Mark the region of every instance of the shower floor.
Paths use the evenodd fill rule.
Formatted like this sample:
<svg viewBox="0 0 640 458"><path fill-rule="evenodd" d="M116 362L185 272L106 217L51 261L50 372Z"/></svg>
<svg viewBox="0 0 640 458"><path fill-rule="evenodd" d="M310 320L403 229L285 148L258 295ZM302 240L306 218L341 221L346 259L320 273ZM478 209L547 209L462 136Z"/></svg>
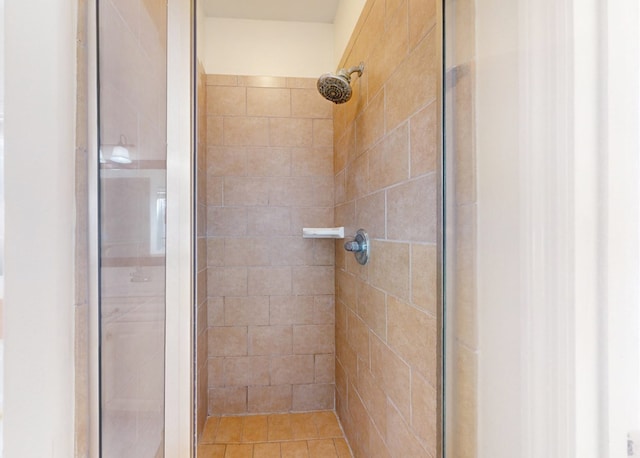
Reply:
<svg viewBox="0 0 640 458"><path fill-rule="evenodd" d="M305 413L260 415L225 417L208 417L198 448L197 458L353 458L336 415L331 410Z"/></svg>

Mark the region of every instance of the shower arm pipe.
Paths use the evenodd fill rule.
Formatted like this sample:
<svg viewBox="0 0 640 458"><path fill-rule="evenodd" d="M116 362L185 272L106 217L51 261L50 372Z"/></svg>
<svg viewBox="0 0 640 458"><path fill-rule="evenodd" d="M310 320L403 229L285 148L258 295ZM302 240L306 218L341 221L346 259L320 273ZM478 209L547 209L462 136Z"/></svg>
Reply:
<svg viewBox="0 0 640 458"><path fill-rule="evenodd" d="M350 75L357 72L358 73L358 77L361 77L364 69L364 64L362 61L359 65L350 67L349 69L345 70L343 70L346 75L346 76L350 77Z"/></svg>

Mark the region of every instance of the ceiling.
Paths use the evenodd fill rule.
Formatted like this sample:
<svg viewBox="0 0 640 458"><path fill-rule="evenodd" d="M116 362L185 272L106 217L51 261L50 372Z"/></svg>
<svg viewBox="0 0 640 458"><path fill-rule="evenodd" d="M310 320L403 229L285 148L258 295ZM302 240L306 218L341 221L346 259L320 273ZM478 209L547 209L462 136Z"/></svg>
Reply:
<svg viewBox="0 0 640 458"><path fill-rule="evenodd" d="M338 5L340 0L202 0L203 9L206 16L211 17L263 20L292 21L302 22L333 23Z"/></svg>

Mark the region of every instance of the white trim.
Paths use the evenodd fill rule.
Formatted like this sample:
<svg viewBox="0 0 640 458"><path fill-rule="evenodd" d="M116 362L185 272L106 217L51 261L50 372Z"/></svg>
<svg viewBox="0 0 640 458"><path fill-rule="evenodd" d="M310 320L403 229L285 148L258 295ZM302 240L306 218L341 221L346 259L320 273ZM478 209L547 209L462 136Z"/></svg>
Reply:
<svg viewBox="0 0 640 458"><path fill-rule="evenodd" d="M575 311L573 322L575 333L573 342L574 353L575 408L572 419L575 425L574 457L605 457L601 453L602 438L599 374L602 369L601 347L606 344L602 339L600 326L601 300L602 289L599 263L601 246L600 217L600 153L600 97L601 71L599 57L599 44L602 39L599 34L599 10L600 0L583 0L574 3L572 12L574 52L572 60L574 69L573 85L573 133L574 143L572 151L574 165L573 170L573 230L574 283L573 304Z"/></svg>
<svg viewBox="0 0 640 458"><path fill-rule="evenodd" d="M520 218L523 286L521 293L521 303L524 311L521 324L523 337L521 358L523 362L523 440L520 452L521 457L558 456L571 456L573 437L571 414L574 407L571 383L573 370L572 327L573 314L572 245L573 238L571 217L573 201L571 191L572 171L571 81L573 69L568 58L571 54L571 29L567 17L568 1L548 1L526 2L520 13L520 36L519 67L521 71L520 86L520 153L522 157L520 189L523 199Z"/></svg>
<svg viewBox="0 0 640 458"><path fill-rule="evenodd" d="M30 2L10 1L5 4L5 21L1 33L5 33L6 69L5 119L6 277L5 338L4 457L70 457L74 455L74 327L74 259L75 175L76 40L77 20L76 2L64 0L35 0Z"/></svg>
<svg viewBox="0 0 640 458"><path fill-rule="evenodd" d="M193 240L194 236L193 209L192 120L192 48L193 44L192 5L189 0L168 0L167 106L167 232L166 285L165 386L165 457L186 458L191 456L193 431L193 357L192 353L193 329Z"/></svg>
<svg viewBox="0 0 640 458"><path fill-rule="evenodd" d="M640 91L638 85L640 81L640 29L639 8L637 0L609 0L603 26L606 31L602 62L607 71L603 95L606 111L603 115L602 129L607 132L602 145L607 162L603 170L605 177L603 202L607 211L602 220L606 232L603 274L606 280L606 314L604 334L608 345L604 353L607 366L602 378L607 400L607 412L601 428L607 432L603 456L614 457L625 456L627 432L640 430L640 379L639 354L640 286L638 282L640 271L640 226L638 206L640 199L637 184L640 180L639 156L640 146L637 133L640 129ZM640 446L635 437L635 454Z"/></svg>

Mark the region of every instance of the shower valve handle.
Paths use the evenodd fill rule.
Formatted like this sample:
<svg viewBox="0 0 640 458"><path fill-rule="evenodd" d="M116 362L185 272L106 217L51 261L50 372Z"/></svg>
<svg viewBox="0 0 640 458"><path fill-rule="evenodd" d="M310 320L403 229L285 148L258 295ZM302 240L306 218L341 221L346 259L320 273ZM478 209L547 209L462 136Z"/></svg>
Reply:
<svg viewBox="0 0 640 458"><path fill-rule="evenodd" d="M344 245L345 251L353 252L358 263L364 265L368 262L370 253L370 247L369 238L367 234L363 229L359 229L356 234L353 241L347 241Z"/></svg>
<svg viewBox="0 0 640 458"><path fill-rule="evenodd" d="M349 251L350 252L359 252L363 250L363 246L357 241L353 240L355 241L350 241L345 243L344 246L345 250Z"/></svg>

